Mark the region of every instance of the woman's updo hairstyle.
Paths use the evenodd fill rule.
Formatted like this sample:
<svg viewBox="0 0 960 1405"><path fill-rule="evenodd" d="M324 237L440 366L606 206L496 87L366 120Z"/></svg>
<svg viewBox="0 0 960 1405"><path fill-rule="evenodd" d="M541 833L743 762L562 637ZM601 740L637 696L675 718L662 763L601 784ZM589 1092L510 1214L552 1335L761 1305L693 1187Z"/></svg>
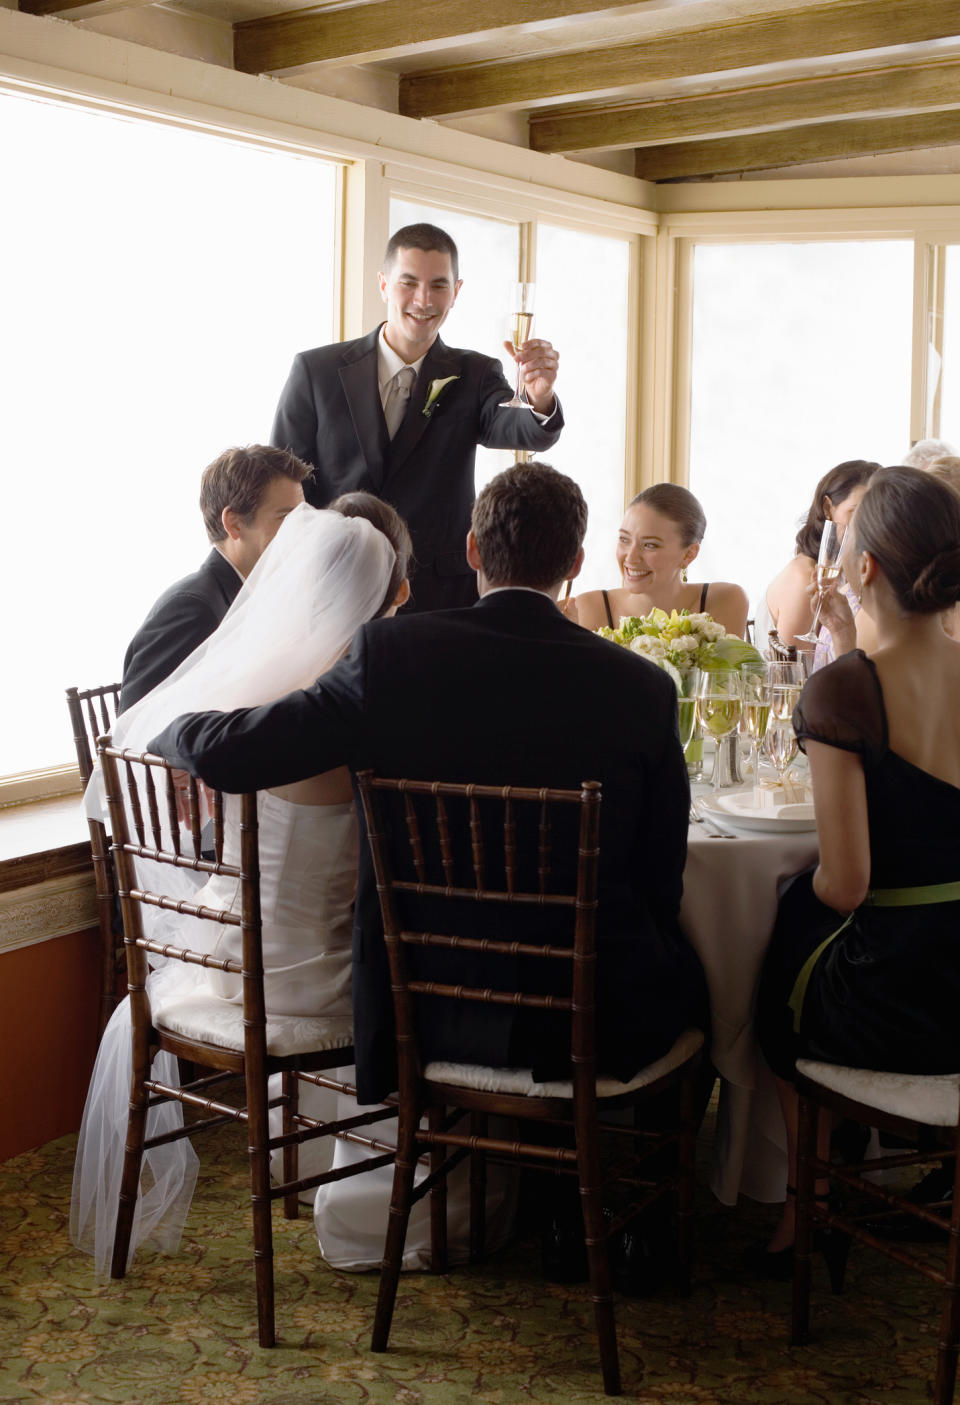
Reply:
<svg viewBox="0 0 960 1405"><path fill-rule="evenodd" d="M706 528L706 519L700 501L685 487L670 483L658 483L644 490L632 499L628 507L643 505L649 507L675 523L679 529L683 545L688 546L702 541Z"/></svg>
<svg viewBox="0 0 960 1405"><path fill-rule="evenodd" d="M868 482L881 465L873 461L854 460L840 463L821 478L815 489L807 517L796 536L796 553L817 560L822 534L827 517L825 499L829 498L834 507L839 506L854 489Z"/></svg>
<svg viewBox="0 0 960 1405"><path fill-rule="evenodd" d="M871 484L860 503L853 522L856 550L870 552L892 587L898 603L905 613L927 614L943 612L960 601L960 496L934 476L918 469L899 466L885 469Z"/></svg>
<svg viewBox="0 0 960 1405"><path fill-rule="evenodd" d="M402 584L408 577L413 549L410 533L405 521L390 504L367 492L356 491L341 495L329 504L329 509L347 517L360 517L367 520L388 539L394 549L396 557L385 597L374 618L381 618L394 602Z"/></svg>

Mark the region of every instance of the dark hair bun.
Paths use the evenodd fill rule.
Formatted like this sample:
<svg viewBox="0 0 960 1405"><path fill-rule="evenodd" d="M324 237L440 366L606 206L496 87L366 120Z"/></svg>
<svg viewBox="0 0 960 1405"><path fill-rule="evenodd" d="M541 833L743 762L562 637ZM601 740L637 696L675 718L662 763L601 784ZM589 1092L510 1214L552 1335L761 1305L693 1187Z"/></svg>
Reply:
<svg viewBox="0 0 960 1405"><path fill-rule="evenodd" d="M931 613L948 609L960 601L960 546L939 552L921 571L914 582L911 594L911 603L914 610L924 613Z"/></svg>

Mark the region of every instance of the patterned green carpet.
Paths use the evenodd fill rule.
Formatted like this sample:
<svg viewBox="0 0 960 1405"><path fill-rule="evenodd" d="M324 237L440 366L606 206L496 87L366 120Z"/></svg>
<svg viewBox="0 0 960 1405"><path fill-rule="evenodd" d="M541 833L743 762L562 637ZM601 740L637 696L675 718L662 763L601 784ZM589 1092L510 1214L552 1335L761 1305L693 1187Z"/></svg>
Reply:
<svg viewBox="0 0 960 1405"><path fill-rule="evenodd" d="M65 1138L0 1166L0 1401L78 1405L82 1402L141 1402L145 1405L386 1405L504 1405L602 1401L586 1290L548 1285L538 1276L536 1244L520 1241L486 1265L441 1277L407 1273L402 1281L388 1354L368 1352L377 1276L334 1273L321 1262L308 1213L292 1224L274 1212L279 1346L270 1352L257 1349L251 1248L244 1202L247 1169L229 1130L201 1143L201 1178L180 1253L175 1259L141 1252L126 1281L96 1289L90 1259L72 1249L66 1227L75 1137ZM698 1257L693 1296L683 1301L663 1295L617 1304L625 1398L646 1405L732 1405L747 1402L846 1405L910 1405L929 1400L939 1314L934 1287L863 1250L851 1261L845 1297L830 1297L823 1263L815 1265L814 1342L802 1350L787 1343L788 1285L757 1283L739 1265L742 1247L763 1237L773 1209L746 1204L732 1213L701 1192Z"/></svg>

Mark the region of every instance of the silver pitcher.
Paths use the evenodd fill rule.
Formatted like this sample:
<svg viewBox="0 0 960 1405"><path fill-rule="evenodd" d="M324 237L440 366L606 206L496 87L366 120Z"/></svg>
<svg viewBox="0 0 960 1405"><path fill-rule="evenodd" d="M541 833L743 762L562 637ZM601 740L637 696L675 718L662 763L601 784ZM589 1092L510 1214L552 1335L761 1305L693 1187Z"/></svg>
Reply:
<svg viewBox="0 0 960 1405"><path fill-rule="evenodd" d="M739 740L738 733L734 732L717 743L715 754L713 782L718 783L721 788L742 785L743 779L740 767Z"/></svg>

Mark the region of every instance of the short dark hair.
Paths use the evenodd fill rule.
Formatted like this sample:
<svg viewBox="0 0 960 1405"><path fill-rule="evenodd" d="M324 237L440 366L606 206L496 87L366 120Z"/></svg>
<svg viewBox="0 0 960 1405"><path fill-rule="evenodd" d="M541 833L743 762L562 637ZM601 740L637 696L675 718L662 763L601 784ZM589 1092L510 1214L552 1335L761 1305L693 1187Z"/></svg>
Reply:
<svg viewBox="0 0 960 1405"><path fill-rule="evenodd" d="M472 526L486 579L493 586L517 585L538 589L552 588L569 575L583 542L587 521L587 507L577 483L543 462L516 464L496 476L479 494L473 507Z"/></svg>
<svg viewBox="0 0 960 1405"><path fill-rule="evenodd" d="M383 262L383 272L389 271L399 249L418 249L425 252L441 252L450 256L453 281L456 282L459 276L459 263L457 246L452 237L442 229L429 223L422 222L405 226L395 232L390 238L386 247Z"/></svg>
<svg viewBox="0 0 960 1405"><path fill-rule="evenodd" d="M699 500L686 488L672 483L658 483L647 488L633 498L627 506L644 505L658 512L675 523L680 530L683 545L688 546L702 541L706 528L706 518Z"/></svg>
<svg viewBox="0 0 960 1405"><path fill-rule="evenodd" d="M871 481L853 520L856 550L869 552L889 582L900 607L905 613L930 614L944 611L960 601L960 495L930 473L911 467L898 466L885 469Z"/></svg>
<svg viewBox="0 0 960 1405"><path fill-rule="evenodd" d="M341 495L329 504L329 510L336 511L345 517L364 518L387 537L394 549L396 558L384 599L374 618L379 618L391 607L404 580L408 578L413 548L410 533L405 521L390 504L370 493L362 491L355 491Z"/></svg>
<svg viewBox="0 0 960 1405"><path fill-rule="evenodd" d="M226 533L221 520L224 508L229 508L248 523L261 504L268 485L277 478L284 477L301 484L311 473L313 468L287 450L257 444L227 449L206 467L202 476L199 503L209 541L215 543L225 539Z"/></svg>
<svg viewBox="0 0 960 1405"><path fill-rule="evenodd" d="M804 522L796 536L796 553L817 560L822 535L826 519L825 499L829 496L832 506L839 506L855 488L869 482L882 465L872 461L853 460L840 463L822 477L815 488L811 504Z"/></svg>

